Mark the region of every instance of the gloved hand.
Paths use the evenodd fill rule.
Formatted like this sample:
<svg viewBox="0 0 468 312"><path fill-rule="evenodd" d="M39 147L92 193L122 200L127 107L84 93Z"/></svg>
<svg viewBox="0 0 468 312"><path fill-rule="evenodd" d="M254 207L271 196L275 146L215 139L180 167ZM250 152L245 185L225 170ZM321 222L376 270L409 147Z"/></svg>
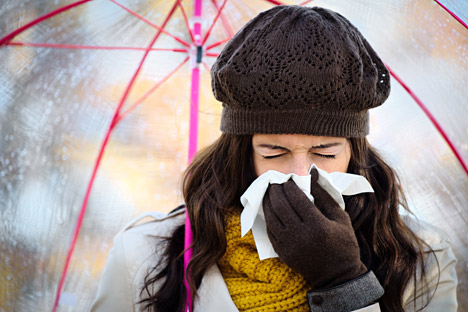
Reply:
<svg viewBox="0 0 468 312"><path fill-rule="evenodd" d="M366 273L367 269L360 259L360 249L349 216L318 183L318 173L316 169L311 172L311 192L314 198L315 206L291 179L283 184L271 184L268 189L263 200L263 206L268 235L274 249L284 263L298 272L302 274L313 290L333 287L353 279Z"/></svg>

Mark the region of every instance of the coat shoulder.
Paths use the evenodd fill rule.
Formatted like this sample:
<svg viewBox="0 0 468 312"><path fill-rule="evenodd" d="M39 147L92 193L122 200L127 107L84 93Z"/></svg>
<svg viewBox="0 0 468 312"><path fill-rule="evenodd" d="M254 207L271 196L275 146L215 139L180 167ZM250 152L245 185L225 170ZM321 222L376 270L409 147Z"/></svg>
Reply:
<svg viewBox="0 0 468 312"><path fill-rule="evenodd" d="M152 269L159 265L166 245L166 238L171 236L176 227L183 224L185 220L183 211L179 213L168 215L154 212L141 215L126 226L115 236L113 246L110 251L104 271L99 284L96 297L91 308L91 312L122 311L138 311L142 310L138 302L145 296L143 290L145 278Z"/></svg>
<svg viewBox="0 0 468 312"><path fill-rule="evenodd" d="M406 225L434 251L446 249L451 247L451 243L448 235L444 231L437 227L429 223L422 220L416 218L410 215L403 215L402 218ZM426 245L425 250L426 251L429 249Z"/></svg>
<svg viewBox="0 0 468 312"><path fill-rule="evenodd" d="M167 214L160 212L149 212L142 214L131 221L118 233L116 237L121 236L126 239L135 239L139 240L148 237L170 237L174 229L178 226L184 224L184 210L175 213Z"/></svg>
<svg viewBox="0 0 468 312"><path fill-rule="evenodd" d="M160 261L164 259L163 254L167 245L166 239L172 236L174 230L185 222L185 216L183 212L168 215L160 213L149 213L141 215L125 227L114 239L114 246L121 249L121 254L125 263L129 281L132 285L133 290L136 298L144 285L144 281L147 275L157 266L164 265Z"/></svg>
<svg viewBox="0 0 468 312"><path fill-rule="evenodd" d="M124 250L124 254L128 265L137 264L141 265L150 258L154 261L163 251L165 246L166 238L171 237L175 229L184 223L184 216L183 212L168 215L163 213L157 212L146 213L139 216L124 227L116 236L114 240L114 245L120 244Z"/></svg>
<svg viewBox="0 0 468 312"><path fill-rule="evenodd" d="M421 280L419 274L422 268L418 267L418 272L416 277L417 281L411 280L407 286L403 295L403 303L406 311L410 312L418 310L417 308L427 305L423 310L428 312L445 311L457 311L457 296L456 292L458 281L456 269L457 260L451 248L451 243L447 234L437 227L421 220L408 216L404 216L403 219L410 229L428 245L423 247L426 255L424 262L424 280Z"/></svg>

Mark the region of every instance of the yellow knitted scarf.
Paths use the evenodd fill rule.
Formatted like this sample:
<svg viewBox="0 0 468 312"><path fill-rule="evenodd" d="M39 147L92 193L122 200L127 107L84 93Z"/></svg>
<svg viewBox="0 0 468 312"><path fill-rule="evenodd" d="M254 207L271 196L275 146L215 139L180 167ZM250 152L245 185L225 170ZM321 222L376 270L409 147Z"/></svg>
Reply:
<svg viewBox="0 0 468 312"><path fill-rule="evenodd" d="M225 216L227 247L226 254L217 262L233 301L239 310L252 312L263 311L308 311L306 295L308 289L306 282L302 276L291 269L277 258L271 258L260 261L251 230L243 237L241 237L240 212L233 212Z"/></svg>

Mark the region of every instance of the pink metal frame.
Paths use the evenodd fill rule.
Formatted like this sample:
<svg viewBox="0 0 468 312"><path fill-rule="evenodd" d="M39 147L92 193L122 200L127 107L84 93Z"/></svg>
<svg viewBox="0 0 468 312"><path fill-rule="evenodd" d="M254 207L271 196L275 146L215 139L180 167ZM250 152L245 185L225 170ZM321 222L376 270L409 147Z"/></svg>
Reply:
<svg viewBox="0 0 468 312"><path fill-rule="evenodd" d="M95 49L118 50L136 50L145 52L134 74L129 82L121 99L116 108L111 122L103 140L88 185L82 205L59 283L52 311L56 311L71 259L82 224L93 183L109 139L112 132L120 121L128 115L135 107L141 103L162 84L166 81L186 63L190 57L194 57L198 47L202 47L204 56L216 57L218 53L210 53L209 50L226 42L233 36L234 32L223 12L227 0L220 6L216 0L210 0L217 10L217 14L203 38L201 21L202 17L202 0L194 0L194 12L193 29L190 25L181 0L176 0L161 26L156 25L114 0L108 0L155 28L157 32L147 47L110 47L64 44L31 43L12 41L16 36L33 26L58 14L93 0L81 0L57 9L36 19L1 38L0 45L59 48L66 49ZM141 69L149 53L155 51L169 51L191 54L171 72L158 82L139 99L125 112L120 112ZM190 126L188 156L188 162L191 162L197 150L198 132L198 113L199 103L200 69L201 64L209 71L208 65L204 62L198 62L194 61L191 75ZM391 74L404 88L420 107L442 136L454 153L464 170L468 174L468 167L458 150L441 126L427 108L411 89L389 68ZM190 43L166 31L165 27L177 8L181 10L191 39ZM186 213L184 268L186 273L192 254L191 246L193 239L189 216ZM218 19L220 19L228 37L221 41L205 46L212 29ZM187 48L161 49L153 48L161 33L168 35ZM187 293L187 301L186 310L193 311L193 302L187 276L184 280ZM433 0L467 29L468 25L438 1ZM277 5L282 5L282 2L275 0L262 0ZM306 0L299 5L305 5L313 0Z"/></svg>

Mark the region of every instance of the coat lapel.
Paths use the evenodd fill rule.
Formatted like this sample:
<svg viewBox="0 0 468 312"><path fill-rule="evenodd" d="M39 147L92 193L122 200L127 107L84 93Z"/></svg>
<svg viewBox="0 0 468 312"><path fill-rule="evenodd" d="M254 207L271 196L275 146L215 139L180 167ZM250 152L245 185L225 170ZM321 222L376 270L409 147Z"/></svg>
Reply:
<svg viewBox="0 0 468 312"><path fill-rule="evenodd" d="M228 312L239 312L232 300L222 275L217 265L213 265L210 269L208 269L203 278L199 290L199 295L194 304L194 311L219 312L219 311Z"/></svg>

